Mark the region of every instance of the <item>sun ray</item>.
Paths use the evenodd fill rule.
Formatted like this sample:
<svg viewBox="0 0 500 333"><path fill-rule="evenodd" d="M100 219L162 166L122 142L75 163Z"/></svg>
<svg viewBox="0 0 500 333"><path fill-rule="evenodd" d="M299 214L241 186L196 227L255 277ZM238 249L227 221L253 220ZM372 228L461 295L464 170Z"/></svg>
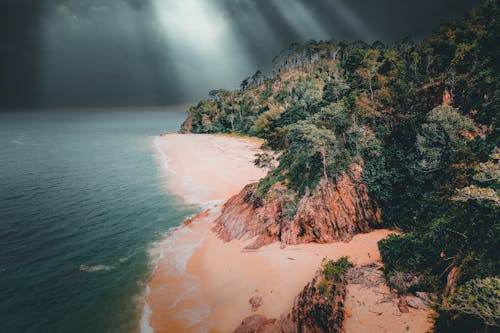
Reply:
<svg viewBox="0 0 500 333"><path fill-rule="evenodd" d="M336 12L340 14L341 19L358 35L360 39L369 42L373 41L377 39L376 34L371 27L370 27L348 6L344 4L342 0L333 0L325 2L329 8L332 12Z"/></svg>
<svg viewBox="0 0 500 333"><path fill-rule="evenodd" d="M184 84L186 89L195 89L201 94L201 90L208 86L224 85L232 81L235 76L235 72L242 77L252 70L255 66L231 27L231 23L216 4L200 0L185 0L181 1L165 0L153 0L153 6L163 34L172 56L177 62L175 68L185 79L181 78L179 83ZM216 78L212 73L217 73Z"/></svg>
<svg viewBox="0 0 500 333"><path fill-rule="evenodd" d="M331 37L328 32L319 24L317 20L303 3L297 0L284 1L280 0L272 0L273 5L277 8L285 18L290 26L292 26L300 35L302 39L302 42L312 39L329 40Z"/></svg>

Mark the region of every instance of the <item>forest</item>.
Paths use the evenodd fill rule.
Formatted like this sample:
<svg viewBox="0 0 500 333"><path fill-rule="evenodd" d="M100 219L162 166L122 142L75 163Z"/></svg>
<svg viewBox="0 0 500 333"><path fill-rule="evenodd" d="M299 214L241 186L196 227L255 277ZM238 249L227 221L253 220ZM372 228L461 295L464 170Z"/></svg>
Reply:
<svg viewBox="0 0 500 333"><path fill-rule="evenodd" d="M363 166L362 178L371 195L381 206L384 226L402 232L380 241L379 246L388 283L402 293L425 291L436 294L436 309L439 314L434 327L439 332L482 332L499 330L500 324L500 149L498 121L500 113L499 41L500 31L499 1L488 1L459 20L444 23L422 41L407 39L392 44L337 41L311 41L303 45L294 44L273 60L273 73L258 72L243 81L239 90L212 90L207 98L191 108L181 130L196 133L228 133L256 136L265 140L266 152L255 159L258 165L271 166L271 171L259 183L256 194L262 198L269 196L274 184L286 185L291 217L298 199L314 190L321 180L332 183L355 162Z"/></svg>

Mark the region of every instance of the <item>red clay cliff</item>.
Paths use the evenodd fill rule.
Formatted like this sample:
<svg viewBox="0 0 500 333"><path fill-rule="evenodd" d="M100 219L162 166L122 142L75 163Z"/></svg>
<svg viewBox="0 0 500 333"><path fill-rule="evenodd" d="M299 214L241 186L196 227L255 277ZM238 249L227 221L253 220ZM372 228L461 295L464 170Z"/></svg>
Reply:
<svg viewBox="0 0 500 333"><path fill-rule="evenodd" d="M353 163L348 170L338 177L336 181L321 181L313 193L306 193L297 204L296 211L293 217L288 217L286 202L286 186L280 183L273 185L265 199L261 200L255 194L257 183L249 184L238 194L229 199L225 204L220 217L215 221L216 225L214 229L223 240L228 241L234 239L258 237L248 248L252 249L257 248L275 241L279 241L285 244L295 244L312 242L321 243L327 243L337 241L347 241L355 234L364 233L381 224L381 212L376 202L370 198L367 187L363 183L361 178L362 168L360 163Z"/></svg>

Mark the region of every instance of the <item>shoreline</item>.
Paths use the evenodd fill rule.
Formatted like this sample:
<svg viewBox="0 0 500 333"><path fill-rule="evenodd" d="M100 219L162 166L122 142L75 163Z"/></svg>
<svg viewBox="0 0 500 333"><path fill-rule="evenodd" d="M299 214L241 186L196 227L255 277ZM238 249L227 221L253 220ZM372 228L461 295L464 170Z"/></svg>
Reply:
<svg viewBox="0 0 500 333"><path fill-rule="evenodd" d="M247 184L264 176L266 171L253 166L253 156L258 150L259 143L235 137L198 134L165 134L157 138L157 146L163 153L170 176L167 180L169 191L180 196L188 203L197 205L201 208L198 214L168 234L161 246L162 256L148 284L150 291L145 300L151 311L148 320L154 333L173 332L232 332L244 318L253 314L261 314L269 318L278 318L289 311L295 297L313 277L324 258L335 259L347 255L355 265L364 265L380 261L377 242L395 231L380 229L364 234L355 235L351 241L322 244L313 243L284 246L277 242L252 251L242 250L252 239L236 240L225 243L211 230L224 202L237 193ZM378 317L382 323L378 332L384 332L384 321L391 321L386 327L405 328L407 320L413 324L410 332L425 332L428 327L425 311L411 309L404 317L394 312L395 304L383 308L388 312ZM346 321L346 328L368 328L370 312L367 306L358 306L348 297L347 301L349 317ZM377 295L356 286L350 292L357 297L356 301L367 299L377 303ZM249 300L255 297L260 298L262 305L253 310Z"/></svg>
<svg viewBox="0 0 500 333"><path fill-rule="evenodd" d="M155 251L161 251L156 267L148 284L150 292L145 298L151 312L148 318L149 325L154 332L190 331L195 332L209 330L209 323L206 319L210 310L204 301L200 291L200 279L186 272L186 268L196 248L202 245L209 230L208 226L217 216L223 203L249 182L257 181L268 172L253 166L253 159L263 141L217 135L167 133L154 138L153 144L160 154L161 172L165 173L167 189L187 204L199 207L199 213L189 219L191 223L182 225L167 233ZM197 318L191 322L189 318Z"/></svg>

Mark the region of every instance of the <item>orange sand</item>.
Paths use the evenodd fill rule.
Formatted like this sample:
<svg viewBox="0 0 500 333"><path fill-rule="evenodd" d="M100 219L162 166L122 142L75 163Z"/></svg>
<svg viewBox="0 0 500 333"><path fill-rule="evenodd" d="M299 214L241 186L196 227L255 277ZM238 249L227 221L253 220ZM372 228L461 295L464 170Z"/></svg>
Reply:
<svg viewBox="0 0 500 333"><path fill-rule="evenodd" d="M287 313L291 308L295 297L313 277L323 258L336 259L347 254L355 264L366 264L380 259L377 248L377 242L391 233L386 230L378 230L368 234L358 235L348 243L341 242L330 244L306 244L291 246L281 249L280 244L276 243L263 247L255 251L245 252L241 250L247 242L233 241L226 243L221 242L214 233L209 232L206 237L203 246L196 250L187 267L187 273L201 277L201 291L204 299L211 311L209 319L216 331L221 332L230 332L236 328L243 318L254 313L259 313L271 318L279 318L281 314ZM253 296L260 296L263 300L263 304L256 312L252 312L249 300ZM198 222L205 225L209 228L210 222ZM224 258L218 260L213 258Z"/></svg>
<svg viewBox="0 0 500 333"><path fill-rule="evenodd" d="M390 290L386 284L371 288L365 288L360 285L349 284L347 288L347 297L345 305L349 315L345 322L345 328L346 332L394 333L398 332L421 333L431 331L432 325L432 320L430 320L431 310L420 310L409 308L410 313L401 313L397 306L397 300L385 300L384 298L390 296Z"/></svg>
<svg viewBox="0 0 500 333"><path fill-rule="evenodd" d="M266 175L267 171L256 167L253 162L262 142L258 140L241 139L227 136L196 134L168 134L158 138L158 145L168 159L168 167L172 173L168 186L171 191L179 195L189 203L195 203L202 204L208 201L225 201L238 192L248 183L257 181Z"/></svg>
<svg viewBox="0 0 500 333"><path fill-rule="evenodd" d="M387 230L379 230L366 234L355 236L349 243L317 244L304 244L281 249L277 242L254 251L241 251L252 240L223 242L210 230L213 220L220 212L220 203L239 192L244 185L265 176L265 171L255 167L252 162L259 146L258 142L212 135L185 135L171 134L159 138L159 146L169 159L168 167L176 173L170 178L169 188L189 202L201 203L212 202L211 213L194 220L188 225L178 229L168 236L161 250L163 256L149 284L150 290L146 300L152 311L149 322L155 333L172 332L230 332L235 329L244 317L253 314L249 300L252 296L262 296L263 304L256 312L271 318L277 318L290 310L294 298L312 278L325 257L334 259L347 254L355 264L365 264L380 260L377 242L392 232ZM346 332L397 332L402 327L410 326L410 332L425 332L428 327L426 311L412 311L408 314L401 314L384 304L383 314L373 319L370 305L377 302L377 295L372 289L360 289L357 285L349 288L347 308L351 316L346 322Z"/></svg>

